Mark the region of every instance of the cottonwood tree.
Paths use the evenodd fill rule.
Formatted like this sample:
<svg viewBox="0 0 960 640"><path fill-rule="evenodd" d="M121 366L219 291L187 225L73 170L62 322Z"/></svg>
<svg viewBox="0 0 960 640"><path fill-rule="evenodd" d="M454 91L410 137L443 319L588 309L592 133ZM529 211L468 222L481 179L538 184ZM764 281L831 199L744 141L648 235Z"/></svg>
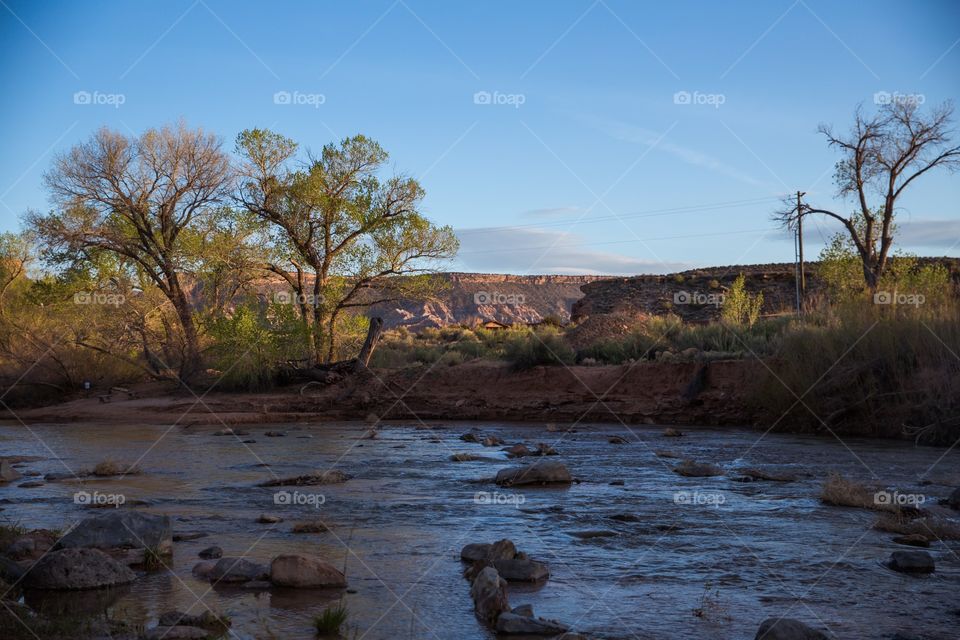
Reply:
<svg viewBox="0 0 960 640"><path fill-rule="evenodd" d="M898 202L905 190L918 178L936 168L955 170L960 164L960 147L952 143L953 132L950 127L954 107L948 102L934 108L927 113L922 112L918 100L905 98L881 106L876 114L868 116L858 107L851 131L845 135L835 134L832 127L822 124L818 130L825 136L830 146L839 150L842 158L836 164L835 179L840 197L855 199L854 213L847 215L825 207L804 205L798 215L820 214L838 221L844 226L859 257L865 285L874 292L888 266L895 233L894 220ZM798 213L791 200L775 217L789 227L796 224Z"/></svg>
<svg viewBox="0 0 960 640"><path fill-rule="evenodd" d="M156 286L173 306L183 337L182 357L179 366L181 379L190 379L201 367L200 345L192 306L181 274L186 257L183 243L184 233L198 218L217 206L229 192L231 185L231 166L218 137L180 124L151 129L138 136L128 136L105 128L55 159L52 168L45 176L45 183L57 208L46 214L30 213L26 222L35 228L53 256L68 262L84 252L109 252L130 260Z"/></svg>
<svg viewBox="0 0 960 640"><path fill-rule="evenodd" d="M453 257L459 244L451 228L434 225L419 212L424 190L414 178L397 175L380 178L389 156L374 140L358 135L323 147L320 155L296 164L297 143L269 130L255 129L242 132L237 138L237 151L243 159L237 199L244 207L270 225L273 254L265 268L286 281L296 295L295 302L307 327L313 358L317 364L333 360L338 351L338 324L373 304L424 293L432 286L429 278L422 277L436 270L436 261Z"/></svg>

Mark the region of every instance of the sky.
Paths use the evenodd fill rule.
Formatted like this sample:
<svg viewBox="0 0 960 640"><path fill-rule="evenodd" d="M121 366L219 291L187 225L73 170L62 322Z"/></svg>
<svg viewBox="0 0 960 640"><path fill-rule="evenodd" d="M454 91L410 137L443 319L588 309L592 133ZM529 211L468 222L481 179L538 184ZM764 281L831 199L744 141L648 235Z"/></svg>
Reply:
<svg viewBox="0 0 960 640"><path fill-rule="evenodd" d="M435 222L454 226L462 248L447 270L533 274L616 274L665 273L702 266L793 261L794 240L770 219L784 194L805 190L808 204L850 212L854 203L838 200L831 177L836 156L815 129L824 122L846 131L859 104L869 113L891 95L909 95L929 106L960 98L960 4L951 0L859 3L812 0L748 2L580 0L459 2L410 0L233 2L209 0L47 2L0 0L0 140L0 230L18 230L24 211L51 207L41 179L52 158L104 126L132 135L179 119L221 135L228 151L242 129L266 126L313 150L359 132L374 138L390 153L391 170L418 178L425 189L424 213ZM905 194L898 209L899 249L921 255L960 256L960 175L937 171L918 179ZM838 228L815 218L806 225L806 254L814 257Z"/></svg>

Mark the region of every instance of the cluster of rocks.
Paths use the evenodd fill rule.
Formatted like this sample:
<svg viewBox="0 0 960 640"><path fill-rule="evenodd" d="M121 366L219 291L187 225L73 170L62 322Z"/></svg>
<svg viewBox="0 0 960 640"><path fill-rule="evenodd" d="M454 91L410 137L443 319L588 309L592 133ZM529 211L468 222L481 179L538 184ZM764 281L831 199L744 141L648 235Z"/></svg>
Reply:
<svg viewBox="0 0 960 640"><path fill-rule="evenodd" d="M500 635L548 636L561 640L585 640L583 636L568 632L568 627L558 622L535 616L531 604L511 608L508 598L508 582L527 582L542 583L549 578L549 568L545 563L530 559L525 553L518 552L513 542L505 538L493 543L476 543L465 545L460 555L462 561L472 563L465 575L472 580L470 592L477 617L490 626Z"/></svg>
<svg viewBox="0 0 960 640"><path fill-rule="evenodd" d="M274 557L268 566L242 557L224 557L219 549L210 549L205 556L213 559L203 560L195 565L191 571L196 577L208 580L213 583L235 586L251 589L268 589L272 587L295 588L345 588L347 584L344 574L329 563L315 556L299 554L284 554Z"/></svg>

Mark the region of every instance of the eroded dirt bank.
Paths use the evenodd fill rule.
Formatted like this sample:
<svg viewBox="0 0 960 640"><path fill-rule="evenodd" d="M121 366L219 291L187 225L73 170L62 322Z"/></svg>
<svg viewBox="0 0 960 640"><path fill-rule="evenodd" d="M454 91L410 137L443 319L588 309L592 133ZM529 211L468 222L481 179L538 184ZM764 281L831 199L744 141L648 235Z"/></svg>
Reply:
<svg viewBox="0 0 960 640"><path fill-rule="evenodd" d="M754 425L759 419L747 405L746 392L749 383L766 370L756 361L725 361L706 364L691 362L607 366L539 367L518 373L499 363L471 363L455 366L438 365L398 370L377 370L329 384L292 385L266 393L204 392L209 384L193 390L156 384L130 387L131 394L113 392L107 403L100 400L103 391L50 406L15 411L25 423L66 422L214 424L221 423L289 422L307 419L331 420L394 419L494 420L562 422L585 420L632 424Z"/></svg>

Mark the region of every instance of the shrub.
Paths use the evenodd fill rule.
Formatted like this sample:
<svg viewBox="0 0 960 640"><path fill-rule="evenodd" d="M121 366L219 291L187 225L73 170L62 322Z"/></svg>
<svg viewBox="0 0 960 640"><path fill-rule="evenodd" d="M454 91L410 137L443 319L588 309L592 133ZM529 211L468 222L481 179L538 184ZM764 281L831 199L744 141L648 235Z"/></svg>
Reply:
<svg viewBox="0 0 960 640"><path fill-rule="evenodd" d="M509 337L505 345L505 357L512 365L514 369L520 370L542 365L549 365L572 364L575 360L575 354L572 348L555 328L545 327L536 331L528 330L523 331Z"/></svg>
<svg viewBox="0 0 960 640"><path fill-rule="evenodd" d="M725 296L720 316L728 323L751 326L758 320L763 304L763 297L762 292L752 296L745 290L745 278L743 273L736 278Z"/></svg>
<svg viewBox="0 0 960 640"><path fill-rule="evenodd" d="M343 604L339 604L327 608L320 614L314 617L313 623L318 636L331 636L338 635L342 626L344 625L348 617L348 612L346 608Z"/></svg>

